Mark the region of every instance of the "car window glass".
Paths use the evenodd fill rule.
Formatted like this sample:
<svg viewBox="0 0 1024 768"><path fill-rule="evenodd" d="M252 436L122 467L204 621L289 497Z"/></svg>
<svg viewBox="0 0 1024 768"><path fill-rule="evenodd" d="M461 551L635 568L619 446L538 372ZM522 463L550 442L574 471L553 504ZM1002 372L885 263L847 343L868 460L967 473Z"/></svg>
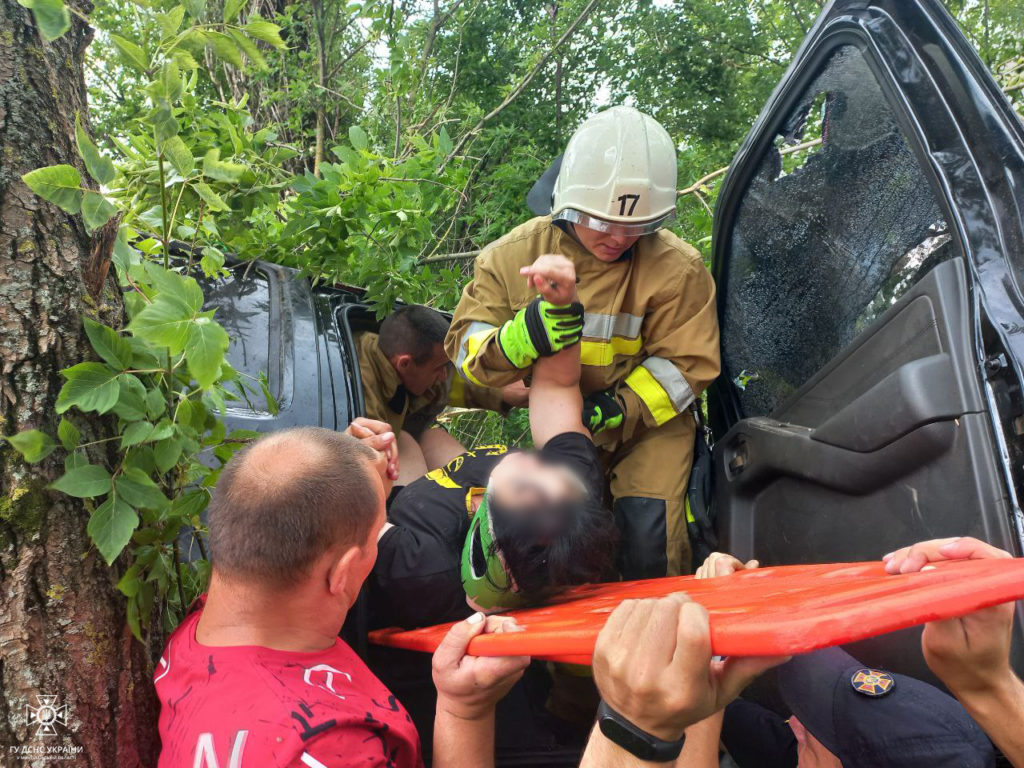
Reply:
<svg viewBox="0 0 1024 768"><path fill-rule="evenodd" d="M783 124L745 192L736 214L729 244L722 345L726 369L735 379L744 416L769 415L932 268L954 253L939 204L882 91L860 50L851 45L838 48Z"/></svg>
<svg viewBox="0 0 1024 768"><path fill-rule="evenodd" d="M229 404L233 408L248 410L250 404L256 412L267 412L267 403L256 378L269 370L269 344L270 302L268 276L258 269L245 270L248 265L241 265L232 270L228 277L219 277L204 283L207 310L216 308L216 318L229 334L230 340L226 356L229 363L242 374L241 378L247 385L248 404L243 399ZM270 389L275 398L279 396L275 382L270 382Z"/></svg>

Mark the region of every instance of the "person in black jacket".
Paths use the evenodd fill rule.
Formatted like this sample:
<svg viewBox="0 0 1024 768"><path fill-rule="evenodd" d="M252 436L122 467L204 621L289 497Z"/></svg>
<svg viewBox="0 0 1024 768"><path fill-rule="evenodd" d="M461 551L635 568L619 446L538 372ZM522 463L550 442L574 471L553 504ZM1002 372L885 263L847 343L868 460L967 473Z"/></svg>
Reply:
<svg viewBox="0 0 1024 768"><path fill-rule="evenodd" d="M481 446L457 456L446 465L411 482L395 496L378 543L379 554L370 579L369 607L371 627L416 627L461 619L477 610L494 611L522 606L569 585L599 581L612 574L616 533L611 515L602 505L602 472L594 445L581 417L582 403L579 387L580 357L578 344L540 358L535 366L530 391L530 424L536 451L520 451L499 445ZM568 258L544 255L522 272L548 302L577 310L574 267Z"/></svg>

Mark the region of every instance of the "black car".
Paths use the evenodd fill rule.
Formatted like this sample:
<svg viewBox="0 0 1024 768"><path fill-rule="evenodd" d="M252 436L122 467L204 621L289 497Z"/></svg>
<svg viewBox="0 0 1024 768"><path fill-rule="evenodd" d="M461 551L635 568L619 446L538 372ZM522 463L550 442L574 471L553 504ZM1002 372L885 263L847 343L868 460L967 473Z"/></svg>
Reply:
<svg viewBox="0 0 1024 768"><path fill-rule="evenodd" d="M736 156L719 196L715 213L713 269L718 289L724 371L709 393L709 415L715 436L713 484L721 549L767 565L870 560L907 543L940 536L973 535L1021 556L1024 526L1018 499L1024 455L1024 399L1021 394L1024 330L1024 128L977 55L938 0L835 0L825 8ZM285 267L257 263L235 267L235 277L207 286L208 299L233 338L229 358L238 369L254 374L265 369L281 412L231 410L232 426L267 430L301 423L342 429L363 407L352 333L375 325L358 291L312 287ZM851 649L864 662L931 679L919 654L919 629L880 637ZM502 765L572 765L572 756L514 746L502 751ZM1015 634L1015 667L1022 670L1020 623Z"/></svg>
<svg viewBox="0 0 1024 768"><path fill-rule="evenodd" d="M1021 484L1024 411L1021 389L1024 340L1024 126L939 0L835 0L823 12L737 154L720 192L715 214L713 268L719 293L723 372L709 394L709 412L716 437L714 477L719 533L724 550L768 565L869 560L917 540L956 535L976 536L1020 556L1022 552ZM916 630L881 637L852 649L863 661L926 677ZM784 155L784 147L820 139L810 150ZM1017 625L1014 666L1023 668Z"/></svg>

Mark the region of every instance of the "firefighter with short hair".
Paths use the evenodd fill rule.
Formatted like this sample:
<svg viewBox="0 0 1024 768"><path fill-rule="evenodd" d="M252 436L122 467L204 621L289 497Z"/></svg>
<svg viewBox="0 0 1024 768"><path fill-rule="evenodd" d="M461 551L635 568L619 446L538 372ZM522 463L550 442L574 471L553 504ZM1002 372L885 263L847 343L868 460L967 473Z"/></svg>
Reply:
<svg viewBox="0 0 1024 768"><path fill-rule="evenodd" d="M582 338L581 355L585 423L592 432L607 471L615 518L621 532L620 571L625 578L645 578L689 572L690 554L683 500L692 459L696 425L689 407L720 371L720 359L714 283L697 250L663 227L676 215L676 146L658 121L632 108L619 106L601 112L586 120L569 141L554 185L551 214L530 220L484 248L475 263L474 279L465 287L445 343L447 353L467 380L495 388L525 378L537 357L552 354ZM545 253L562 254L574 263L578 277L578 292L585 311L581 327L575 316L540 299L519 272Z"/></svg>

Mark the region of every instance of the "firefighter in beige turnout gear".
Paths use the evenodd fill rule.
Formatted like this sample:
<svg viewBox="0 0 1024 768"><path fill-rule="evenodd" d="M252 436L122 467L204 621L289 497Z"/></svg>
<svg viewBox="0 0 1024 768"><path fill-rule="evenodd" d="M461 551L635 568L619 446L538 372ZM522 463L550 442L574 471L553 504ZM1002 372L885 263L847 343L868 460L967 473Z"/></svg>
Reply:
<svg viewBox="0 0 1024 768"><path fill-rule="evenodd" d="M569 141L555 185L551 215L533 218L486 247L476 260L474 278L464 290L445 343L447 352L462 375L475 384L499 387L527 376L535 355L558 351L558 336L553 330L540 350L523 340L528 330L555 327L543 308L537 313L534 293L519 272L544 253L563 254L576 264L579 296L584 308L581 355L584 414L607 469L614 514L621 533L620 569L624 578L645 578L689 572L691 563L683 503L697 427L689 407L720 371L719 343L714 284L698 251L661 227L675 215L676 151L666 131L652 118L628 107L613 107L587 120Z"/></svg>
<svg viewBox="0 0 1024 768"><path fill-rule="evenodd" d="M403 429L418 441L426 430L436 425L437 417L448 405L489 409L504 413L513 405L525 405L525 395L517 399L499 389L491 389L468 383L455 371L443 348L443 341L449 325L448 319L435 310L417 305L409 305L396 310L383 321L379 333L361 332L355 337L364 401L364 416L388 423L397 436Z"/></svg>

